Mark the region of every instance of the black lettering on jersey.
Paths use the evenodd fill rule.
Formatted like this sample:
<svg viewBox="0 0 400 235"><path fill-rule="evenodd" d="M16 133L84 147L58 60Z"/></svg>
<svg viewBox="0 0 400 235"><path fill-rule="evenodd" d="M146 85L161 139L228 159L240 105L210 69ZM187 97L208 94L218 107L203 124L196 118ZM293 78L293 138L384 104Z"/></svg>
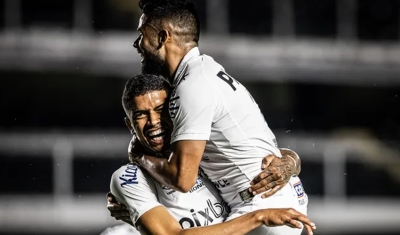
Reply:
<svg viewBox="0 0 400 235"><path fill-rule="evenodd" d="M198 213L205 218L204 225L205 226L206 226L210 223L207 222L211 222L212 224L213 220L211 216L210 218L209 212L209 208L205 208L204 211L203 213L203 211L199 211Z"/></svg>
<svg viewBox="0 0 400 235"><path fill-rule="evenodd" d="M179 222L181 226L183 229L187 228L194 227L194 223L190 218L184 217L180 219ZM184 225L185 222L189 223L189 227L185 226Z"/></svg>
<svg viewBox="0 0 400 235"><path fill-rule="evenodd" d="M216 203L212 204L210 200L207 200L207 203L209 208L214 215L215 218L218 218L222 216L225 210L225 207L220 203Z"/></svg>
<svg viewBox="0 0 400 235"><path fill-rule="evenodd" d="M199 167L198 176L202 177L203 178L210 178L208 176L201 167Z"/></svg>
<svg viewBox="0 0 400 235"><path fill-rule="evenodd" d="M210 199L207 199L207 207L197 212L196 213L194 209L190 209L190 212L192 217L184 217L179 220L180 225L184 229L197 226L197 227L211 225L209 224L213 223L214 219L217 218L221 217L224 213L225 212L230 213L230 209L224 201L218 202L217 202L213 204ZM211 210L212 214L209 214Z"/></svg>
<svg viewBox="0 0 400 235"><path fill-rule="evenodd" d="M229 75L223 71L221 71L216 75L220 78L229 84L234 91L236 91L236 88L233 83L235 82L239 84L239 82L237 81ZM255 101L251 94L247 91L249 95L253 102L255 102Z"/></svg>
<svg viewBox="0 0 400 235"><path fill-rule="evenodd" d="M130 184L138 184L137 173L138 169L137 166L133 165L128 165L126 169L125 170L125 174L122 175L118 178L123 181L120 185L122 188L127 185Z"/></svg>
<svg viewBox="0 0 400 235"><path fill-rule="evenodd" d="M191 209L190 211L192 214L192 216L194 220L195 221L197 226L201 226L200 222L196 214L197 213L193 213L194 211L194 209Z"/></svg>
<svg viewBox="0 0 400 235"><path fill-rule="evenodd" d="M217 75L217 76L230 85L233 90L236 91L236 88L233 83L236 82L237 84L237 81L233 79L233 78L223 71L220 71Z"/></svg>
<svg viewBox="0 0 400 235"><path fill-rule="evenodd" d="M230 182L228 180L224 179L221 180L219 180L212 183L216 186L217 189L222 188L223 188L230 185Z"/></svg>
<svg viewBox="0 0 400 235"><path fill-rule="evenodd" d="M194 186L190 189L189 193L192 193L198 190L204 186L206 185L204 183L201 179L199 175Z"/></svg>
<svg viewBox="0 0 400 235"><path fill-rule="evenodd" d="M177 111L178 111L180 106L176 104L178 103L177 102L180 98L180 96L176 96L176 88L174 88L172 92L171 97L169 101L169 113L171 118L175 118L176 116Z"/></svg>

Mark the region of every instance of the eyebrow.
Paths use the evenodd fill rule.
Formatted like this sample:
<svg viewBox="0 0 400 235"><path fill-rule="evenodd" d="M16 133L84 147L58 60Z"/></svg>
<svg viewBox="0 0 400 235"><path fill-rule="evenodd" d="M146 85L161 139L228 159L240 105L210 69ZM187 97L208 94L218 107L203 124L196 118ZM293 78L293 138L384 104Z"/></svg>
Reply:
<svg viewBox="0 0 400 235"><path fill-rule="evenodd" d="M149 111L147 110L141 110L135 109L134 111L133 109L133 114L142 113ZM162 108L163 105L164 107L165 102L155 107L154 110L156 110L160 108Z"/></svg>
<svg viewBox="0 0 400 235"><path fill-rule="evenodd" d="M164 107L164 103L161 104L155 107L155 110L159 109L160 107L161 109L163 105Z"/></svg>

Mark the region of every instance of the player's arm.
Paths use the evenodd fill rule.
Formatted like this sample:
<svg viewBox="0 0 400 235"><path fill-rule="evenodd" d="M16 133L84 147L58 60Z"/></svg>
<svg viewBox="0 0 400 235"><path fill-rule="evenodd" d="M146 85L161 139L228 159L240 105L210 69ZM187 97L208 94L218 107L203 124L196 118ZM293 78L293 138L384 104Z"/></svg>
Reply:
<svg viewBox="0 0 400 235"><path fill-rule="evenodd" d="M159 205L149 210L139 217L136 221L135 227L143 234L150 235L156 234L161 235L192 235L203 234L226 235L242 235L247 233L260 225L273 226L277 226L288 225L292 227L299 228L303 225L308 234L313 234L312 230L316 229L315 225L308 217L293 209L269 209L259 210L251 212L229 221L218 224L203 227L199 227L186 229L182 229L180 225L175 218L174 219L164 206ZM112 216L118 219L122 219L116 215L130 215L126 207L119 207ZM133 225L132 221L127 223ZM128 220L129 216L125 218ZM111 200L115 200L113 197Z"/></svg>
<svg viewBox="0 0 400 235"><path fill-rule="evenodd" d="M298 176L301 170L301 164L300 157L293 150L282 148L280 150L282 156L281 158L270 155L264 158L262 162L262 172L253 179L249 191L256 195L256 194L265 193L261 196L265 198L274 194L288 183L291 177L295 175Z"/></svg>
<svg viewBox="0 0 400 235"><path fill-rule="evenodd" d="M138 163L143 167L158 181L180 192L188 192L194 185L198 176L198 170L205 146L206 141L198 140L181 140L174 143L172 148L173 150L161 158L148 155L143 155L141 158L137 159Z"/></svg>
<svg viewBox="0 0 400 235"><path fill-rule="evenodd" d="M244 234L261 225L274 226L289 225L294 227L301 228L301 222L309 232L316 226L306 216L292 209L271 209L254 211L230 221L210 226L186 229L182 229L178 221L168 212L166 208L159 203L157 197L157 190L152 180L138 167L134 165L130 165L127 167L122 167L113 174L110 185L112 195L108 194L108 201L127 206L125 207L119 207L119 210L115 210L111 215L116 217L129 214L132 221L131 225L135 225L142 234L175 235L188 234L186 235L208 234L221 235Z"/></svg>
<svg viewBox="0 0 400 235"><path fill-rule="evenodd" d="M301 171L301 161L299 155L294 151L290 149L286 148L282 148L278 149L280 150L282 157L291 168L288 170L294 173L294 175L299 176Z"/></svg>
<svg viewBox="0 0 400 235"><path fill-rule="evenodd" d="M204 151L206 143L210 136L212 123L215 110L215 94L211 92L209 84L201 82L184 87L185 81L177 88L176 97L172 97L170 103L170 111L172 120L174 125L174 129L171 138L172 145L171 146L172 151L165 153L162 158L147 155L143 155L136 159L140 165L146 169L156 180L180 192L188 192L195 184L198 174L198 170Z"/></svg>
<svg viewBox="0 0 400 235"><path fill-rule="evenodd" d="M303 224L308 234L313 234L312 230L316 228L314 223L310 221L308 217L293 209L268 209L255 211L251 212L229 221L218 224L208 226L191 228L187 229L182 229L180 225L163 206L158 206L148 211L141 216L136 224L136 226L142 234L155 235L202 235L206 234L221 235L243 235L262 225L275 226L289 225L289 226L301 229Z"/></svg>

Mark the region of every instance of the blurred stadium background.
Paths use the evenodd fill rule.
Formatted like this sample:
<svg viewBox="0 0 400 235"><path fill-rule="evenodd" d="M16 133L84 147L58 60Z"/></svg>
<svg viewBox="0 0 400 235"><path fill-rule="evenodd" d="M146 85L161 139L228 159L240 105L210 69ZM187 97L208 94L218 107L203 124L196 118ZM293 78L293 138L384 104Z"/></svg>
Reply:
<svg viewBox="0 0 400 235"><path fill-rule="evenodd" d="M318 225L317 234L400 234L400 0L196 0L202 22L201 51L211 55L224 66L230 74L246 85L260 106L281 147L288 147L297 151L303 160L301 177L306 191L310 196L309 215ZM127 161L127 145L130 138L123 121L124 114L120 104L120 97L125 81L139 72L139 57L131 46L137 35L136 28L140 13L136 0L0 0L0 200L0 235L62 234L95 235L108 227L120 223L109 217L104 196L109 191L109 182L112 172Z"/></svg>

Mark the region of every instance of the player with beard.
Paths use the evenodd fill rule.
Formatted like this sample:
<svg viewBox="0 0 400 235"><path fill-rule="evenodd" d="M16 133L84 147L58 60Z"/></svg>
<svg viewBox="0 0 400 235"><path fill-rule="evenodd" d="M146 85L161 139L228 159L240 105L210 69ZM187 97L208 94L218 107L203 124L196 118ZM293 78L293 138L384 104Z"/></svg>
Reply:
<svg viewBox="0 0 400 235"><path fill-rule="evenodd" d="M157 182L137 165L131 163L120 168L113 174L110 187L116 199L128 208L129 222L145 234L230 234L245 234L254 228L263 224L270 226L278 226L287 224L297 228L301 228L299 221L310 226L315 226L306 216L292 209L271 209L257 210L227 222L223 222L227 216L229 209L219 196L217 190L209 180L200 174L197 179L195 186L187 193L182 193L169 188ZM142 151L146 152L157 153L169 147L169 137L173 128L168 115L162 115L163 110L169 89L169 84L165 79L152 75L139 75L129 80L125 87L123 95L123 106L127 116L125 120L130 130L138 139L144 148ZM284 176L289 179L291 174Z"/></svg>
<svg viewBox="0 0 400 235"><path fill-rule="evenodd" d="M197 174L199 165L218 188L221 196L228 203L232 210L228 220L257 209L290 207L307 214L308 198L298 177L294 175L286 186L274 187L276 182L260 181L253 185L252 181L260 172L259 163L264 156L271 154L281 157L275 137L264 118L257 104L244 86L230 76L221 65L216 62L209 56L200 54L198 46L200 31L198 16L191 1L183 0L140 0L139 5L143 13L140 19L138 28L140 35L133 45L143 57L142 66L143 73L160 74L169 80L173 87L168 106L174 128L171 137L172 151L165 151L162 158L141 152L139 146L135 149L136 162L144 168L158 181L178 191L187 192L197 183ZM261 226L253 233L276 235L297 235L302 232L286 226L272 228ZM267 194L268 198L263 199L259 193L272 188Z"/></svg>

